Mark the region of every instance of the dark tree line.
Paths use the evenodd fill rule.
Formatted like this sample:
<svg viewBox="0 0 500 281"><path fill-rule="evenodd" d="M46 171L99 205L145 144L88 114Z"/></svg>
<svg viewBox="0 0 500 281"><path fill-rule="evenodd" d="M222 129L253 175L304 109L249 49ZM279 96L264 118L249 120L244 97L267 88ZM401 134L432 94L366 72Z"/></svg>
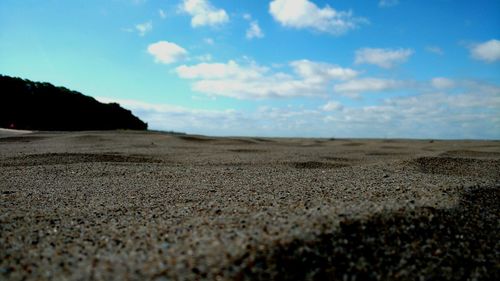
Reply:
<svg viewBox="0 0 500 281"><path fill-rule="evenodd" d="M122 129L147 130L147 124L116 103L104 104L99 102L93 98L63 87L57 87L49 83L37 82L23 79L0 75L0 127L7 128L35 130L50 130L67 131L90 130L107 130Z"/></svg>

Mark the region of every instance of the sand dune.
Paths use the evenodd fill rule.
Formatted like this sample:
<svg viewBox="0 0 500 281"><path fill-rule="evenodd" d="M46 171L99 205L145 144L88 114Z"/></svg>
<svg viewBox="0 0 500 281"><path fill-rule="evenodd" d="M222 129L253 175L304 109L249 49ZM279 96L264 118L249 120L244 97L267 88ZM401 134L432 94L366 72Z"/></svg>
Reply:
<svg viewBox="0 0 500 281"><path fill-rule="evenodd" d="M498 201L500 189L500 141L353 140L256 138L222 138L127 131L55 133L39 132L23 134L2 129L0 136L0 279L13 280L302 280L394 280L437 279L442 280L499 279L500 226Z"/></svg>

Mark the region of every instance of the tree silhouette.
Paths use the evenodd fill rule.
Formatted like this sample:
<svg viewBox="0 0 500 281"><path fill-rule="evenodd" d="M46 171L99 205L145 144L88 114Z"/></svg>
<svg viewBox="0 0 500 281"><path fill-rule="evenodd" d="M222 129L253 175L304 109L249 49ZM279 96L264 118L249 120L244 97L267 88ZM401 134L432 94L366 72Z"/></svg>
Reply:
<svg viewBox="0 0 500 281"><path fill-rule="evenodd" d="M17 129L73 131L84 130L107 130L122 129L147 130L147 124L116 103L104 104L99 102L93 98L63 87L57 87L47 82L35 82L19 78L0 75L0 127Z"/></svg>

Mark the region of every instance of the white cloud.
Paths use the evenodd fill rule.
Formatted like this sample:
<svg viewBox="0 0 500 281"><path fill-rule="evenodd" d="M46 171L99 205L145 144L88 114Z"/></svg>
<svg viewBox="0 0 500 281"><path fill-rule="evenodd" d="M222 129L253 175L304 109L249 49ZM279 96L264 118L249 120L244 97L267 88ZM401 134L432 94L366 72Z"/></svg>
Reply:
<svg viewBox="0 0 500 281"><path fill-rule="evenodd" d="M378 92L392 90L400 88L407 85L407 83L399 80L386 79L372 78L363 78L359 79L354 79L343 83L337 84L333 87L335 92L342 93L348 95L355 95L366 92Z"/></svg>
<svg viewBox="0 0 500 281"><path fill-rule="evenodd" d="M202 63L192 66L181 65L175 69L179 77L189 79L227 79L225 78L241 80L254 79L261 78L263 74L267 71L265 68L259 67L254 65L243 67L231 59L228 63Z"/></svg>
<svg viewBox="0 0 500 281"><path fill-rule="evenodd" d="M473 81L456 82L461 87L458 92L453 88L454 94L444 92L419 94L409 96L388 98L375 104L351 107L332 101L318 109L288 106L281 107L263 106L253 111L233 109L220 110L198 109L166 104L151 104L137 101L97 97L100 102L117 102L134 113L149 124L151 129L170 130L201 134L220 135L330 137L358 137L439 138L481 138L500 139L500 118L496 115L500 109L500 87Z"/></svg>
<svg viewBox="0 0 500 281"><path fill-rule="evenodd" d="M486 62L490 63L495 62L500 60L500 40L493 39L479 44L473 45L470 49L471 54L473 58Z"/></svg>
<svg viewBox="0 0 500 281"><path fill-rule="evenodd" d="M153 27L152 21L149 21L144 23L138 24L135 27L140 36L143 36L151 31L152 31Z"/></svg>
<svg viewBox="0 0 500 281"><path fill-rule="evenodd" d="M436 46L428 46L424 49L427 51L438 55L443 55L444 53L444 52L440 47Z"/></svg>
<svg viewBox="0 0 500 281"><path fill-rule="evenodd" d="M210 95L217 95L231 97L241 99L258 99L276 97L319 96L325 96L328 91L327 87L330 82L337 80L343 80L353 78L357 75L356 71L330 64L303 60L290 62L289 66L294 75L281 72L277 72L271 71L271 68L260 66L253 62L244 65L243 66L232 60L226 63L202 63L190 66L182 65L176 68L177 75L182 78L196 80L191 84L194 91Z"/></svg>
<svg viewBox="0 0 500 281"><path fill-rule="evenodd" d="M151 129L185 132L201 134L227 134L225 135L241 131L240 135L245 133L245 118L241 113L231 109L223 110L215 110L197 109L169 104L155 104L143 102L135 100L110 98L104 97L97 97L97 100L105 103L116 102L124 107L129 109L147 123Z"/></svg>
<svg viewBox="0 0 500 281"><path fill-rule="evenodd" d="M225 10L216 8L207 0L183 0L182 4L179 7L181 11L186 13L192 16L191 21L191 26L196 28L202 26L213 26L223 24L229 21L229 17Z"/></svg>
<svg viewBox="0 0 500 281"><path fill-rule="evenodd" d="M291 65L296 73L298 74L306 80L321 83L326 82L330 80L346 80L354 78L358 75L358 72L352 69L348 68L344 68L334 65L326 63L316 62L311 61L307 60L299 60L297 61L293 61Z"/></svg>
<svg viewBox="0 0 500 281"><path fill-rule="evenodd" d="M489 138L498 139L500 135L500 118L495 118L495 114L500 110L500 87L482 85L480 86L464 82L463 85L470 85L453 94L440 92L436 93L417 94L410 96L388 98L380 104L358 107L346 108L339 114L327 116L325 120L336 128L339 135L356 135L380 137L436 138ZM483 91L484 87L497 89L494 91Z"/></svg>
<svg viewBox="0 0 500 281"><path fill-rule="evenodd" d="M246 32L246 38L248 39L259 38L263 38L264 36L264 34L259 26L257 21L254 21L250 22L250 25Z"/></svg>
<svg viewBox="0 0 500 281"><path fill-rule="evenodd" d="M246 13L242 15L243 19L250 21L252 18L251 14L247 13Z"/></svg>
<svg viewBox="0 0 500 281"><path fill-rule="evenodd" d="M159 63L168 64L184 59L188 53L185 49L174 43L166 41L160 41L149 45L147 49L148 53L155 57L155 62Z"/></svg>
<svg viewBox="0 0 500 281"><path fill-rule="evenodd" d="M338 111L343 109L344 107L340 102L334 101L330 101L323 106L322 105L322 110L327 111Z"/></svg>
<svg viewBox="0 0 500 281"><path fill-rule="evenodd" d="M165 19L167 16L166 12L162 9L159 9L158 11L160 18Z"/></svg>
<svg viewBox="0 0 500 281"><path fill-rule="evenodd" d="M399 0L380 0L379 2L379 6L382 7L391 7L395 6L399 4Z"/></svg>
<svg viewBox="0 0 500 281"><path fill-rule="evenodd" d="M440 77L436 77L431 80L431 84L434 88L439 89L447 89L452 88L455 86L455 82L453 80L446 78Z"/></svg>
<svg viewBox="0 0 500 281"><path fill-rule="evenodd" d="M353 16L351 11L338 11L327 5L323 8L319 8L316 4L308 0L272 0L269 6L269 11L275 20L284 26L300 29L310 29L321 32L329 33L333 35L340 35L357 28L361 24L369 22L366 19Z"/></svg>
<svg viewBox="0 0 500 281"><path fill-rule="evenodd" d="M405 62L415 52L410 49L391 49L369 48L363 48L357 50L355 54L355 64L373 64L383 68L391 68L398 64Z"/></svg>

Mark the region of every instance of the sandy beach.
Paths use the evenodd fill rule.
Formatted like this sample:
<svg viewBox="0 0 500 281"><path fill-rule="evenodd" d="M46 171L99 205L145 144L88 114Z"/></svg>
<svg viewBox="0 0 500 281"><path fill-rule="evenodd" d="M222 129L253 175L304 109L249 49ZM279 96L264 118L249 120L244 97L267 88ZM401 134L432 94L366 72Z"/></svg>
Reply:
<svg viewBox="0 0 500 281"><path fill-rule="evenodd" d="M129 131L91 132L16 132L3 130L0 135L0 280L420 280L500 280L500 207L500 141L380 140L253 138L224 138Z"/></svg>

